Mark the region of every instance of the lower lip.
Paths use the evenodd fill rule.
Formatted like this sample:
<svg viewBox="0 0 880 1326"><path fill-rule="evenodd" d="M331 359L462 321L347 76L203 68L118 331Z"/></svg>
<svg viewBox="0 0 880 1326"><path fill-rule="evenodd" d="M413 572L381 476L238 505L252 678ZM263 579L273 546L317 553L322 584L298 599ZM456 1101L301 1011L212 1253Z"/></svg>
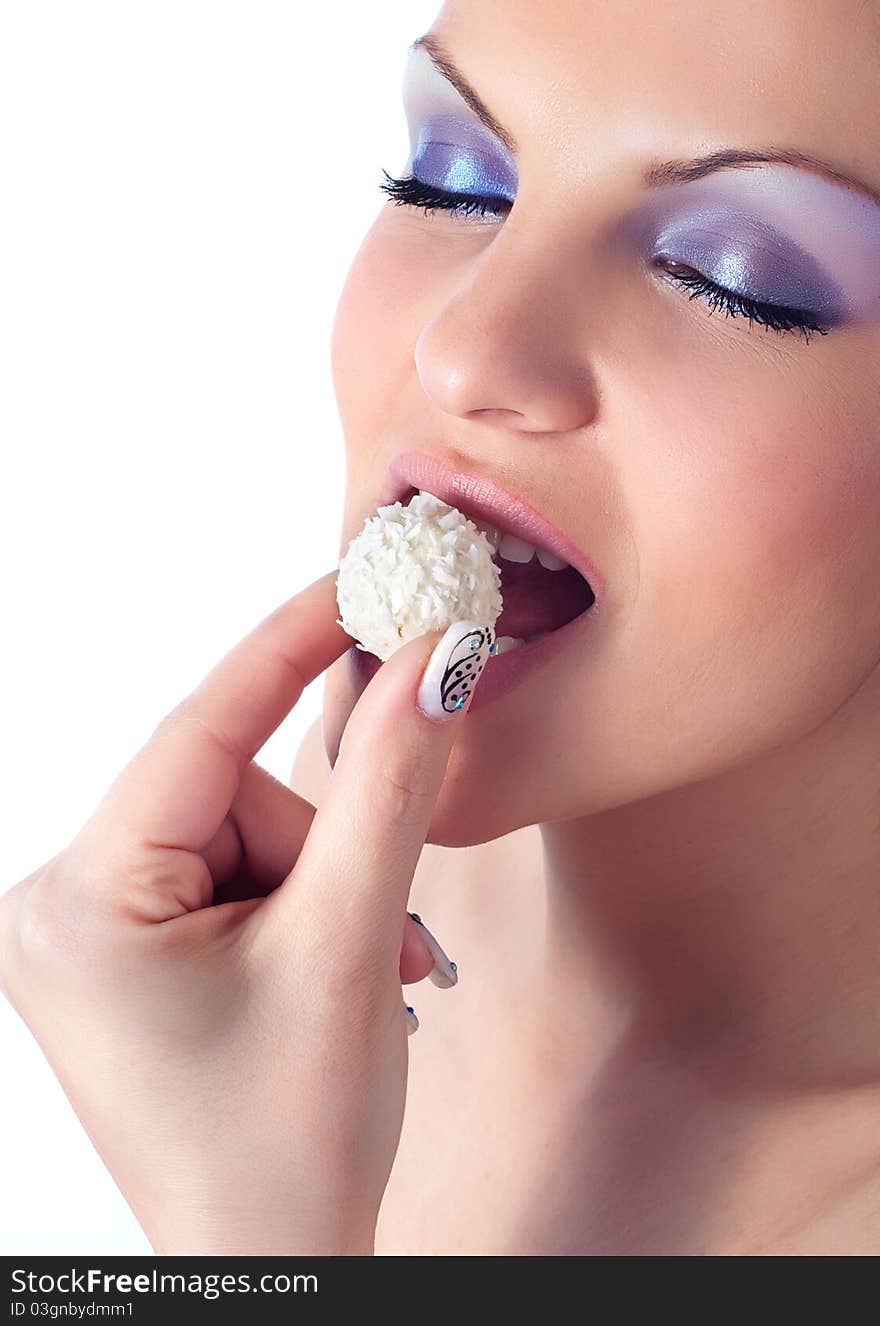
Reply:
<svg viewBox="0 0 880 1326"><path fill-rule="evenodd" d="M481 676L468 709L469 715L480 710L519 684L534 670L541 667L566 648L586 638L596 617L593 605L568 623L537 640L501 654L491 656ZM374 655L353 647L358 674L368 682L375 676L383 663Z"/></svg>

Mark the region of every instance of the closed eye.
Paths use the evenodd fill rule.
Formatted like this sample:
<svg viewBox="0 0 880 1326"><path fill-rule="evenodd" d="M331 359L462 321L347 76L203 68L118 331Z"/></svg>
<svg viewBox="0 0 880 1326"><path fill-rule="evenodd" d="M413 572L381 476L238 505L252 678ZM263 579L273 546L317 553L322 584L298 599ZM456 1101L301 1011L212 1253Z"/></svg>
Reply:
<svg viewBox="0 0 880 1326"><path fill-rule="evenodd" d="M666 276L691 290L690 298L702 297L712 312L720 306L730 317L743 317L778 332L796 331L802 333L807 344L811 330L824 336L829 333L810 312L754 300L720 286L693 269L667 259L662 259ZM465 216L479 214L501 218L510 211L512 204L508 198L479 196L444 190L427 184L412 175L404 178L393 177L383 170L386 181L379 186L396 204L419 208L427 214L437 209Z"/></svg>
<svg viewBox="0 0 880 1326"><path fill-rule="evenodd" d="M445 190L427 184L413 176L398 178L392 176L383 170L386 181L379 186L396 204L421 208L427 213L435 209L444 210L463 215L480 214L505 215L512 207L510 200L502 197L480 196Z"/></svg>

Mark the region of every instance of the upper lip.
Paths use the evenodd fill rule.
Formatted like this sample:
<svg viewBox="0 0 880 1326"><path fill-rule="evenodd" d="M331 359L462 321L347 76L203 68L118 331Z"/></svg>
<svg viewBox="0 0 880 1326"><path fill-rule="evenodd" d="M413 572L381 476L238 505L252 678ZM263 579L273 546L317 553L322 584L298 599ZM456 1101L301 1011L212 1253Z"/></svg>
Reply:
<svg viewBox="0 0 880 1326"><path fill-rule="evenodd" d="M438 458L414 451L404 451L393 456L386 473L379 505L388 505L404 499L411 488L427 491L462 512L466 517L479 519L498 528L503 533L511 533L533 545L542 547L556 554L575 568L588 583L597 603L605 596L603 580L591 558L554 524L529 504L483 476L457 471Z"/></svg>

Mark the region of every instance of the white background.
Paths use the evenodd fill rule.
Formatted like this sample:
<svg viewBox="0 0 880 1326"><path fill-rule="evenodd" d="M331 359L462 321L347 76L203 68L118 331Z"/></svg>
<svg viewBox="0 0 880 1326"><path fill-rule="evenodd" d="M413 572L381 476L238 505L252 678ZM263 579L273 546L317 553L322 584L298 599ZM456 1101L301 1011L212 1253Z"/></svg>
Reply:
<svg viewBox="0 0 880 1326"><path fill-rule="evenodd" d="M381 205L381 170L400 172L409 149L400 91L407 46L439 13L439 0L352 1L304 6L292 0L75 0L6 0L0 8L0 409L3 654L3 890L58 852L81 826L112 779L166 713L263 615L336 565L344 489L343 445L330 374L330 334L337 301L351 260ZM26 1026L0 997L0 1253L150 1253L149 1244L97 1155ZM322 683L318 678L260 753L260 763L286 781L300 738L321 711Z"/></svg>

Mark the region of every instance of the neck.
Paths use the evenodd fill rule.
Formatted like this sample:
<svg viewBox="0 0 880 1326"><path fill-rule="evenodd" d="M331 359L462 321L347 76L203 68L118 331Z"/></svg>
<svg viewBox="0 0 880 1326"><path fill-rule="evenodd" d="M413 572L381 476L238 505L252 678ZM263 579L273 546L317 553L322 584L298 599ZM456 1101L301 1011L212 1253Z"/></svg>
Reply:
<svg viewBox="0 0 880 1326"><path fill-rule="evenodd" d="M879 729L851 704L799 742L717 778L577 820L541 824L546 890L545 933L536 957L534 1027L553 1027L554 1049L564 1057L584 1056L585 1028L595 1057L636 1062L647 1055L697 1069L725 1088L797 1090L851 1087L880 1079L880 793L878 789Z"/></svg>

